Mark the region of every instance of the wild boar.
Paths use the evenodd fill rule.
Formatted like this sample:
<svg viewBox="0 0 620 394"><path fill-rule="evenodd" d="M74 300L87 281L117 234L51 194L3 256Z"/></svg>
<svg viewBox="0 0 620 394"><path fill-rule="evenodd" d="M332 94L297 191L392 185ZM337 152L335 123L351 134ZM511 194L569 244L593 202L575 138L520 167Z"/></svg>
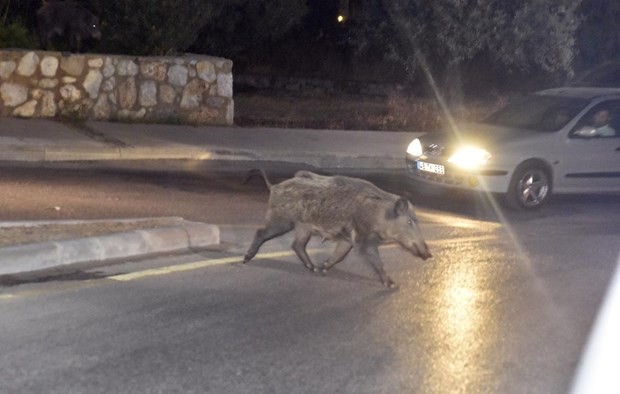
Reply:
<svg viewBox="0 0 620 394"><path fill-rule="evenodd" d="M60 1L44 0L42 6L36 11L37 26L41 47L47 49L51 40L55 37L60 36L68 37L71 52L80 52L84 41L90 39L101 40L101 34L98 17L77 3L72 1Z"/></svg>
<svg viewBox="0 0 620 394"><path fill-rule="evenodd" d="M266 215L267 225L256 231L253 241L244 257L244 264L251 260L264 242L284 234L294 229L295 235L292 248L306 268L314 272L322 271L324 275L331 268L345 258L354 246L358 248L361 256L378 274L383 285L390 287L396 286L386 273L378 251L378 245L389 242L396 242L411 253L425 260L432 256L426 243L423 238L411 205L407 199L387 192L365 180L343 176L323 176L307 171L298 171L294 177L277 184L271 184L263 170L253 170L248 173L246 181L252 176L261 174L270 192L268 208ZM335 241L336 245L333 253L320 268L313 263L306 251L306 246L313 235L319 235L325 240Z"/></svg>

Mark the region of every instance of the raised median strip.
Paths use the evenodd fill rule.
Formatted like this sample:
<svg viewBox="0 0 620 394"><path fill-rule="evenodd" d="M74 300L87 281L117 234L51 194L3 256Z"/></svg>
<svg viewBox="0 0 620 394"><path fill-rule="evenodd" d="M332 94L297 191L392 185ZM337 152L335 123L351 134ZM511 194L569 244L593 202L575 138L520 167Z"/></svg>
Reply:
<svg viewBox="0 0 620 394"><path fill-rule="evenodd" d="M141 229L96 236L10 246L0 248L0 275L12 275L61 267L76 264L121 259L201 248L220 243L220 237L219 227L215 225L181 220L178 224L162 227Z"/></svg>

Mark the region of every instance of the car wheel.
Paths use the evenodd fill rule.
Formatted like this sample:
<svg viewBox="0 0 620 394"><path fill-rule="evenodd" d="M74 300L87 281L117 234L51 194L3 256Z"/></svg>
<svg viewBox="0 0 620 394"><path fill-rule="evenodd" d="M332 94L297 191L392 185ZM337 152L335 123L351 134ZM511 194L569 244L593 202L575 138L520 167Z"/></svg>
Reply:
<svg viewBox="0 0 620 394"><path fill-rule="evenodd" d="M535 210L541 208L547 201L551 194L551 179L547 170L539 164L528 164L520 166L516 169L511 180L506 198L507 205L512 208L528 210Z"/></svg>

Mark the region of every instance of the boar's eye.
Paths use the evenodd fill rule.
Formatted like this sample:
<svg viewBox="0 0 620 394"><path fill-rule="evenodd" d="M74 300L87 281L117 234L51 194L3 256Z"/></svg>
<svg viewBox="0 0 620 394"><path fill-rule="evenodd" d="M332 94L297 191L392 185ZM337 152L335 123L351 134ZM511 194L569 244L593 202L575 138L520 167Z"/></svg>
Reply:
<svg viewBox="0 0 620 394"><path fill-rule="evenodd" d="M413 220L409 219L408 218L407 224L412 227L413 227Z"/></svg>

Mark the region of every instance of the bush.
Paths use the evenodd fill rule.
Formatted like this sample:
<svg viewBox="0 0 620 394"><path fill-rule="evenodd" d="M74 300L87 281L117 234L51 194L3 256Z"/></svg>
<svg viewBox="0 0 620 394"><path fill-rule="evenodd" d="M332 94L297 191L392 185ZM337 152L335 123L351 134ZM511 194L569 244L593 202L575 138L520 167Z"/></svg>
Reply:
<svg viewBox="0 0 620 394"><path fill-rule="evenodd" d="M173 55L185 52L195 41L200 31L213 17L217 12L223 0L212 1L196 0L87 0L84 5L100 18L102 29L102 40L97 49L104 52L137 55Z"/></svg>
<svg viewBox="0 0 620 394"><path fill-rule="evenodd" d="M271 49L280 45L282 38L294 31L300 23L307 12L306 0L229 0L222 2L216 13L202 29L192 48L195 52L231 58L237 62L241 60L256 59L262 57L271 57Z"/></svg>
<svg viewBox="0 0 620 394"><path fill-rule="evenodd" d="M0 24L0 48L16 48L33 49L38 47L38 39L34 34L24 27L22 23L18 22L13 22L6 24Z"/></svg>

